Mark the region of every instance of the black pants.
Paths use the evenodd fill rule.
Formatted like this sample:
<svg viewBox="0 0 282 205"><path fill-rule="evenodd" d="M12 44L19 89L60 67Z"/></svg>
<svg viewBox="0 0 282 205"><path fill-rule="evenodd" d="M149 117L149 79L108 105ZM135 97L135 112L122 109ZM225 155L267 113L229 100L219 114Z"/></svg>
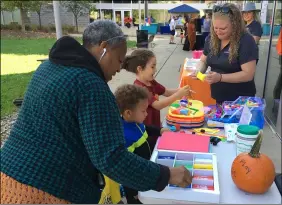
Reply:
<svg viewBox="0 0 282 205"><path fill-rule="evenodd" d="M190 50L190 44L188 38L188 36L185 36L185 41L183 46L183 50L188 51Z"/></svg>
<svg viewBox="0 0 282 205"><path fill-rule="evenodd" d="M207 37L210 33L211 32L203 32L202 34L204 41L204 43Z"/></svg>
<svg viewBox="0 0 282 205"><path fill-rule="evenodd" d="M136 200L135 197L136 196L138 195L138 191L135 190L127 187L124 187L124 191L126 196L127 202L127 204L142 204L142 202L137 198Z"/></svg>

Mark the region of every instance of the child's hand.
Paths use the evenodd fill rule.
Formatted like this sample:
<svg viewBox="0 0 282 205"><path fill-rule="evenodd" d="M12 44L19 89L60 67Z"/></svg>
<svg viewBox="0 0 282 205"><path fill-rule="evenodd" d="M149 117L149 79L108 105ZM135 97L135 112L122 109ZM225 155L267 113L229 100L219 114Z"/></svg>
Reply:
<svg viewBox="0 0 282 205"><path fill-rule="evenodd" d="M189 96L190 94L190 87L187 85L183 87L178 90L176 94L177 94L178 98L180 99L184 96Z"/></svg>
<svg viewBox="0 0 282 205"><path fill-rule="evenodd" d="M161 135L165 132L170 132L170 129L168 128L162 128L160 132L161 134Z"/></svg>

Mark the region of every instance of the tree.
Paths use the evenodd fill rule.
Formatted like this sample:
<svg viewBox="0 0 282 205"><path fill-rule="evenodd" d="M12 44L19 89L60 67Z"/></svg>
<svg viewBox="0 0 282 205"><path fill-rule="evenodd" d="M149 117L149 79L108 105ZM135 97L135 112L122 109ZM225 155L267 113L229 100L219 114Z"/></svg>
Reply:
<svg viewBox="0 0 282 205"><path fill-rule="evenodd" d="M3 1L1 1L1 5L0 10L1 8L1 13L3 21L3 25L5 25L5 19L3 11L6 11L6 8L4 6ZM2 25L2 22L1 23Z"/></svg>
<svg viewBox="0 0 282 205"><path fill-rule="evenodd" d="M89 14L89 10L93 8L92 3L94 1L61 1L61 5L65 7L66 8L68 12L72 12L74 16L75 20L76 28L77 33L78 31L78 18L84 14Z"/></svg>
<svg viewBox="0 0 282 205"><path fill-rule="evenodd" d="M89 15L93 12L97 11L96 5L92 3L91 3L88 9L89 9Z"/></svg>
<svg viewBox="0 0 282 205"><path fill-rule="evenodd" d="M42 28L41 15L41 10L43 6L48 4L50 2L46 1L31 1L30 4L30 11L33 11L37 13L38 15L39 21L39 25L40 29Z"/></svg>
<svg viewBox="0 0 282 205"><path fill-rule="evenodd" d="M20 10L21 22L22 31L25 31L25 16L26 12L30 10L32 3L31 1L5 1L1 1L1 5L4 8L9 11L15 11L13 10L18 9ZM3 2L3 5L2 3Z"/></svg>

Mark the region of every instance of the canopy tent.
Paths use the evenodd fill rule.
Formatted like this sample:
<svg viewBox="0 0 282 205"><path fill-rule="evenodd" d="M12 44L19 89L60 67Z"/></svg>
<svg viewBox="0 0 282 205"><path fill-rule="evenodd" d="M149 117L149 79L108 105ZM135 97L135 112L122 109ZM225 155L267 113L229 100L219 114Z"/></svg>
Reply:
<svg viewBox="0 0 282 205"><path fill-rule="evenodd" d="M169 13L199 13L200 11L192 7L185 4L184 4L182 5L181 5L172 9L168 10Z"/></svg>

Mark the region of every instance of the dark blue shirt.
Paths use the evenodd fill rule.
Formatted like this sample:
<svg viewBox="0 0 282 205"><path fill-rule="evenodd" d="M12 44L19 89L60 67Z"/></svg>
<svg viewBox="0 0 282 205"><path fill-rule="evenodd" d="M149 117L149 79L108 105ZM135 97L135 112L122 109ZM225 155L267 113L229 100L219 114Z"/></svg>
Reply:
<svg viewBox="0 0 282 205"><path fill-rule="evenodd" d="M124 133L126 144L127 149L129 147L134 143L138 141L143 135L146 130L145 129L145 125L143 123L141 124L133 122L128 122L123 119L122 120L122 121Z"/></svg>
<svg viewBox="0 0 282 205"><path fill-rule="evenodd" d="M254 20L250 23L250 24L246 26L247 30L254 36L261 37L263 33L262 27L260 23Z"/></svg>
<svg viewBox="0 0 282 205"><path fill-rule="evenodd" d="M207 65L211 67L211 71L223 74L229 74L238 72L242 71L241 66L246 63L258 59L258 48L253 37L248 33L244 33L241 37L239 44L238 56L231 64L228 59L229 55L229 50L230 44L229 44L221 50L217 56L212 55L210 47L210 36L207 37L205 44L204 53L207 57ZM256 94L256 90L254 80L248 82L238 83L229 83L223 82L215 83L211 85L211 94L214 99L218 102L228 101L232 101L236 100L240 96L253 96Z"/></svg>

